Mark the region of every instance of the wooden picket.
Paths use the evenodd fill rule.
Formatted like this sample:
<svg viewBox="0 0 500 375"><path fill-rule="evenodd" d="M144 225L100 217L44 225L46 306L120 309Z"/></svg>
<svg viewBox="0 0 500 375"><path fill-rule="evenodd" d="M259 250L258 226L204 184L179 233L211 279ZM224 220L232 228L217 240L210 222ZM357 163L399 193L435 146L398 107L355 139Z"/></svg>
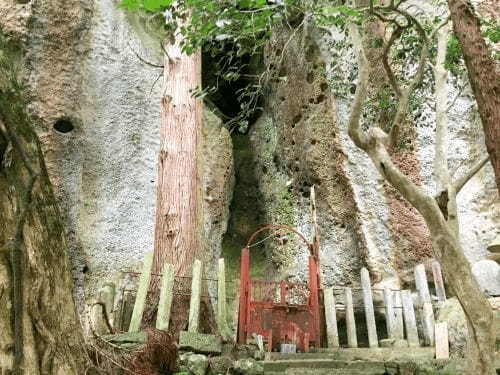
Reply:
<svg viewBox="0 0 500 375"><path fill-rule="evenodd" d="M436 346L436 356L444 358L450 355L446 352L447 332L445 325L435 323L433 301L429 288L424 264L418 264L414 270L417 297L415 301L411 290L374 289L371 284L368 269L362 268L360 275L361 292L368 336L369 348L379 347L379 339L376 324L375 311L384 311L388 338L396 340L406 339L409 346ZM338 311L344 309L347 338L347 346L351 348L358 347L352 288L346 287L339 288L331 287L323 290L326 324L326 330L328 347L335 348L340 347L338 327ZM174 278L174 267L167 263L163 268L160 292L160 299L156 327L164 330L168 329L173 298ZM132 316L128 332L139 332L151 275L152 252L145 255L144 265L139 280ZM225 259L220 259L218 263L217 303L216 316L220 335L227 338L234 335L234 323L231 328L228 323L228 308L226 300ZM203 264L197 259L193 266L191 284L188 332L198 332L200 319L200 303L203 275ZM431 266L436 296L434 302L446 300L446 296L440 264L434 261ZM106 308L117 312L116 297L114 302L103 297ZM383 307L380 306L380 299L375 304L373 294L382 293L383 299ZM344 305L338 303L334 290L341 290L340 300ZM419 339L418 322L422 328L422 337ZM113 319L119 324L120 318L115 314Z"/></svg>

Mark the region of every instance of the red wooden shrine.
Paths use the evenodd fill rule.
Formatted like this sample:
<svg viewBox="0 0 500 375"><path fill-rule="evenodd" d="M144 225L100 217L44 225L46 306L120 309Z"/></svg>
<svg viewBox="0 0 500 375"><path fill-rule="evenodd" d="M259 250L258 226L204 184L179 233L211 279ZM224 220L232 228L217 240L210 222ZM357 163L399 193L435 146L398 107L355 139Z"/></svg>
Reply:
<svg viewBox="0 0 500 375"><path fill-rule="evenodd" d="M252 334L260 334L268 344L269 351L279 350L280 344L286 343L296 344L299 351L308 352L310 346L321 347L320 296L320 288L318 266L318 249L307 241L304 236L294 229L284 225L268 225L255 232L250 238L241 255L240 292L238 336L238 344L245 344ZM308 260L308 267L309 279L307 284L255 280L250 280L250 247L259 233L271 229L280 229L297 234L306 244L310 252Z"/></svg>

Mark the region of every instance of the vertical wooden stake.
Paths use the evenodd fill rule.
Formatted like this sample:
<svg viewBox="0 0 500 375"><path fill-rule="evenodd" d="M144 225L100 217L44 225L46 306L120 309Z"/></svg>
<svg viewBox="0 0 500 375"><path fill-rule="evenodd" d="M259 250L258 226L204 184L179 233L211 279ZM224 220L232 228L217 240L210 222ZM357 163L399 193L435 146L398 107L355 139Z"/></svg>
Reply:
<svg viewBox="0 0 500 375"><path fill-rule="evenodd" d="M220 258L218 262L218 289L217 314L217 318L219 329L220 334L224 337L230 337L230 332L227 320L227 304L226 293L225 270L225 263L223 258Z"/></svg>
<svg viewBox="0 0 500 375"><path fill-rule="evenodd" d="M317 211L315 195L315 185L311 186L310 197L310 204L312 224L313 242L314 250L314 254L319 260L319 245L320 241L319 232L317 221Z"/></svg>
<svg viewBox="0 0 500 375"><path fill-rule="evenodd" d="M321 347L320 317L319 304L319 286L318 273L318 269L315 256L309 256L309 278L310 300L310 304L311 310L313 314L313 324L315 335L314 339L316 346Z"/></svg>
<svg viewBox="0 0 500 375"><path fill-rule="evenodd" d="M419 305L422 309L420 314L423 325L423 333L425 345L433 346L434 341L434 316L429 289L428 290L428 286L425 268L424 264L419 264L414 268L415 281L416 285L419 295L420 304Z"/></svg>
<svg viewBox="0 0 500 375"><path fill-rule="evenodd" d="M393 292L388 288L384 288L384 298L385 308L386 322L388 338L392 339L395 338L395 321Z"/></svg>
<svg viewBox="0 0 500 375"><path fill-rule="evenodd" d="M435 323L433 307L430 302L425 302L422 307L422 312L423 328L425 345L430 346L434 346L435 328Z"/></svg>
<svg viewBox="0 0 500 375"><path fill-rule="evenodd" d="M355 321L353 301L351 288L344 288L345 302L345 306L346 320L348 343L348 347L352 348L356 348L358 347Z"/></svg>
<svg viewBox="0 0 500 375"><path fill-rule="evenodd" d="M174 274L174 266L166 262L163 268L161 284L159 301L157 317L156 322L156 329L168 331L172 302L173 298Z"/></svg>
<svg viewBox="0 0 500 375"><path fill-rule="evenodd" d="M403 311L405 326L407 334L407 338L409 346L419 346L419 340L414 308L411 292L408 290L401 291L401 295L403 307Z"/></svg>
<svg viewBox="0 0 500 375"><path fill-rule="evenodd" d="M401 291L396 291L393 293L394 301L394 309L395 313L394 330L393 334L395 339L404 339L404 328L403 313L403 309L401 295Z"/></svg>
<svg viewBox="0 0 500 375"><path fill-rule="evenodd" d="M446 299L446 293L445 291L441 268L439 262L435 261L432 264L432 268L434 283L436 291L436 295L437 295L439 301L445 301Z"/></svg>
<svg viewBox="0 0 500 375"><path fill-rule="evenodd" d="M327 339L327 343L329 348L339 348L339 342L337 322L336 311L336 303L332 288L328 288L324 290L324 297L325 313L326 321Z"/></svg>
<svg viewBox="0 0 500 375"><path fill-rule="evenodd" d="M244 248L241 253L240 270L240 291L238 327L238 344L246 344L247 334L246 330L247 326L247 313L250 295L249 263L249 248Z"/></svg>
<svg viewBox="0 0 500 375"><path fill-rule="evenodd" d="M378 340L374 310L373 299L368 269L362 267L361 272L361 281L363 292L363 297L365 312L368 333L369 345L370 348L378 347Z"/></svg>
<svg viewBox="0 0 500 375"><path fill-rule="evenodd" d="M449 344L448 331L447 322L441 323L435 323L435 347L436 359L449 359Z"/></svg>
<svg viewBox="0 0 500 375"><path fill-rule="evenodd" d="M145 254L143 269L139 281L138 289L135 302L131 320L128 332L139 332L141 325L142 317L144 309L146 298L150 283L151 271L152 264L153 260L153 252L149 252Z"/></svg>
<svg viewBox="0 0 500 375"><path fill-rule="evenodd" d="M427 302L431 302L430 292L429 292L426 274L425 267L422 263L414 267L414 274L416 286L420 299L420 304Z"/></svg>
<svg viewBox="0 0 500 375"><path fill-rule="evenodd" d="M202 277L202 264L200 260L196 259L193 264L192 279L191 293L189 313L189 318L188 331L194 333L198 332L199 322L200 301L201 297Z"/></svg>

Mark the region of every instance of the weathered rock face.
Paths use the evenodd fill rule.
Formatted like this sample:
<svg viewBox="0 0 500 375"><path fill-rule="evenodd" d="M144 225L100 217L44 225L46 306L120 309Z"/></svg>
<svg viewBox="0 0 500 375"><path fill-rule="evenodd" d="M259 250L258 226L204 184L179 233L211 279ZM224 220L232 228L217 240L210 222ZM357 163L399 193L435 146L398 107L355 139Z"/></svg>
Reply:
<svg viewBox="0 0 500 375"><path fill-rule="evenodd" d="M149 31L140 16L128 15L111 0L97 1L83 0L75 3L49 2L34 6L7 1L0 4L1 26L5 32L19 39L26 39L28 88L31 95L30 110L39 123L38 131L43 145L48 169L64 217L77 294L82 308L85 288L88 297L95 296L98 287L121 271L130 268L136 270L145 252L153 250L154 221L156 194L157 155L159 144L161 82L155 82L162 70L142 63L136 55L162 65L162 54L158 37ZM200 144L200 179L203 192L202 215L204 245L209 251L208 261L219 258L222 235L226 228L233 181L232 146L229 134L216 116L205 110L203 134Z"/></svg>
<svg viewBox="0 0 500 375"><path fill-rule="evenodd" d="M321 235L321 256L323 276L327 283L337 282L348 283L352 282L363 259L363 247L358 235L358 224L357 211L352 189L343 167L346 157L340 146L340 133L337 120L337 114L328 90L324 68L316 46L307 36L299 34L291 38L284 29L269 46L265 53L266 64L272 64L282 60L278 81L270 83L271 91L266 97L266 106L263 114L250 131L250 141L255 152L253 169L262 199L263 221L269 223L286 224L296 227L306 235L310 235L311 226L310 213L310 188L315 185ZM266 243L268 256L277 267L282 267L284 272L293 278L306 279L308 248L296 238L287 242L279 241Z"/></svg>
<svg viewBox="0 0 500 375"><path fill-rule="evenodd" d="M309 28L308 33L279 31L266 52L266 62L274 64L277 76L266 93L264 113L249 131L251 146L246 149L246 157L251 160L245 170L250 169L255 185L242 189L261 199L253 205L260 211L255 223L289 223L310 237L309 191L311 185L316 185L321 239L321 265L325 285L358 283L360 266L368 266L374 282L384 281L395 287L412 282L411 266L432 257L431 239L422 218L394 189L386 184L367 156L355 147L347 133L347 122L355 85L356 72L353 68L354 55L350 49L348 37L333 29L329 32ZM486 246L496 235L500 223L498 194L494 182L491 166L487 165L467 185L458 197L462 239L468 259L472 262L486 257ZM422 113L412 113L401 136L401 141L393 151L392 157L405 174L432 194L436 194L433 173L435 114L424 105ZM449 150L450 166L458 178L486 150L469 93L465 90L451 108ZM267 256L283 275L306 279L307 249L298 242L268 240L265 246ZM458 93L455 84L450 83L450 98ZM230 218L232 223L242 222L239 216ZM242 232L230 225L230 234ZM427 82L428 89L432 91L432 82ZM241 173L237 168L237 184Z"/></svg>
<svg viewBox="0 0 500 375"><path fill-rule="evenodd" d="M354 58L346 36L333 29L329 32L307 27L292 34L286 30L279 31L264 53L266 62L274 64L277 78L271 81L265 91L263 114L251 127L248 135L236 134L231 137L213 114L206 112L201 147L204 237L210 273L221 253L226 257L231 279L237 277L238 253L252 232L265 223L290 224L310 238L311 224L309 204L311 186L315 184L321 239L321 266L325 284L350 285L358 283L360 267L368 266L374 282L391 279L397 285L409 266L428 257L430 253L430 240L420 217L383 180L366 155L354 146L347 135L347 120L355 83ZM31 96L31 112L37 120L49 171L64 216L78 294L83 299L84 283L89 296L113 274L137 265L145 252L153 249L156 166L159 134L161 83L153 84L161 71L141 62L134 53L161 65L161 52L158 41L138 16L131 16L117 8L113 0L81 0L67 4L61 1L21 5L12 0L0 1L0 24L3 31L26 42L26 80ZM500 206L491 168L488 164L468 183L458 197L462 240L469 259L473 262L486 257L486 246L496 235L500 226ZM474 158L485 152L482 132L473 102L466 89L451 108L449 152L450 166L460 175ZM409 125L412 129L393 156L406 172L433 193L434 112L428 108ZM266 266L252 268L253 275L305 279L308 250L298 239L275 235L261 248L252 248L252 261ZM452 98L457 89L450 84Z"/></svg>
<svg viewBox="0 0 500 375"><path fill-rule="evenodd" d="M482 260L473 264L472 271L475 277L478 282L480 287L483 292L490 296L500 296L500 266L495 262L491 260Z"/></svg>

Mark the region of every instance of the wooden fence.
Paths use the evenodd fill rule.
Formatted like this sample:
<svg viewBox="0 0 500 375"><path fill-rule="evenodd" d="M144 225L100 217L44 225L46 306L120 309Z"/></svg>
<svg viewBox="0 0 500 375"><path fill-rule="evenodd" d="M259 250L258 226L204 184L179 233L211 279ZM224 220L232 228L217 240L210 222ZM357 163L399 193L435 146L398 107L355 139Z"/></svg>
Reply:
<svg viewBox="0 0 500 375"><path fill-rule="evenodd" d="M360 278L361 288L339 287L331 287L323 289L323 302L325 313L327 344L329 348L340 348L338 314L344 312L347 347L358 348L358 336L355 310L364 312L369 348L378 348L380 343L376 314L385 316L386 338L392 340L406 340L409 346L436 346L436 354L438 358L448 358L448 337L446 324L435 324L433 304L446 300L446 296L441 268L438 262L433 262L431 266L435 291L434 302L431 295L424 265L419 263L414 269L414 274L417 297L414 301L411 290L377 289L372 287L367 268L362 268ZM172 264L165 264L161 275L152 275L161 278L159 303L156 321L156 329L168 330L175 288L181 283L174 273ZM190 300L188 323L188 332L198 332L200 320L200 300L202 296L203 280L203 264L197 259L193 265L192 277L183 279L182 284L191 281L190 287L186 284L184 293ZM151 279L152 253L147 253L144 259L143 268L138 280L135 299L127 332L138 332L141 327L142 316L146 305L147 295ZM216 294L213 298L217 307L215 311L218 330L223 337L235 337L237 324L228 324L228 313L224 259L219 259L217 281ZM124 321L123 316L126 312L123 308L117 309L114 300L114 289L107 285L107 293L101 294L102 304L106 306L107 316L112 318L110 323ZM359 303L355 306L357 299L353 299L353 292L360 294ZM374 294L383 296L374 301ZM109 314L114 309L116 314ZM125 300L122 290L122 301ZM113 296L109 296L112 288Z"/></svg>

